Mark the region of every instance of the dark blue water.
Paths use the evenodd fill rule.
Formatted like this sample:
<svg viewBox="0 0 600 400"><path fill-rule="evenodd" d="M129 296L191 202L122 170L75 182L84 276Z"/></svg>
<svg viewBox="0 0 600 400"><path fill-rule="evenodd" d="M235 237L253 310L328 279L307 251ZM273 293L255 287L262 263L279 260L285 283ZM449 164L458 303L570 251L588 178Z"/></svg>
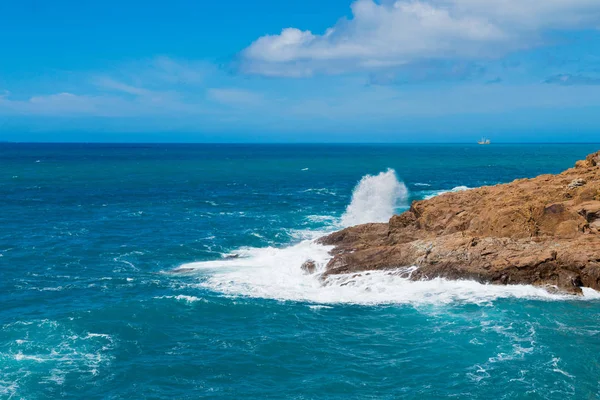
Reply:
<svg viewBox="0 0 600 400"><path fill-rule="evenodd" d="M600 301L589 291L584 299L559 298L532 287L491 287L468 282L409 282L402 277L374 274L341 287L338 280L324 287L316 276L303 275L298 267L307 256L326 263L327 250L309 241L320 234L366 218L383 220L418 199L456 188L494 184L566 169L600 145L351 145L94 145L0 144L0 398L153 398L344 399L518 398L529 399L600 398ZM183 265L193 272L170 273Z"/></svg>

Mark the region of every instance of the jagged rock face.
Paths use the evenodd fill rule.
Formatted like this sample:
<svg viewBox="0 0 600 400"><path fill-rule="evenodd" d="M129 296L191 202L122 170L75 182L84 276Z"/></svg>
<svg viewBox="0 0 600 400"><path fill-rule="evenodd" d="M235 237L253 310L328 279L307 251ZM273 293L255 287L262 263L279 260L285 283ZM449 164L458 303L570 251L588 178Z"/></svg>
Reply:
<svg viewBox="0 0 600 400"><path fill-rule="evenodd" d="M345 229L320 239L322 243L335 246L326 274L346 273L375 269L384 269L415 265L419 267L412 279L443 277L454 279L473 279L486 283L551 285L570 293L581 293L581 285L600 290L600 151L578 162L575 167L557 175L542 175L532 179L522 179L506 184L441 195L431 199L414 202L409 211L392 217L388 224L369 224Z"/></svg>

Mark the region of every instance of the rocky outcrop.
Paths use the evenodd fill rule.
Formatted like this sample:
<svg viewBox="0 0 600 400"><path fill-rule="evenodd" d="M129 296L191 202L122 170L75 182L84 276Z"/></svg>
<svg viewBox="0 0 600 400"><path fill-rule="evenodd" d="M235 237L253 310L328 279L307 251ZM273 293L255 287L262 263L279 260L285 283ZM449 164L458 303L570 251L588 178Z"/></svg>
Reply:
<svg viewBox="0 0 600 400"><path fill-rule="evenodd" d="M301 268L304 273L308 275L314 274L316 272L317 266L314 260L307 260L302 264Z"/></svg>
<svg viewBox="0 0 600 400"><path fill-rule="evenodd" d="M412 275L412 279L428 279L439 277L454 279L472 279L483 283L504 284L531 284L575 294L581 293L581 286L600 290L600 151L576 163L575 167L557 175L544 175L531 179L520 179L511 183L440 195L432 199L414 202L407 212L392 217L388 223L362 225L345 229L320 239L323 244L335 246L332 259L327 265L325 275L414 266L419 267Z"/></svg>

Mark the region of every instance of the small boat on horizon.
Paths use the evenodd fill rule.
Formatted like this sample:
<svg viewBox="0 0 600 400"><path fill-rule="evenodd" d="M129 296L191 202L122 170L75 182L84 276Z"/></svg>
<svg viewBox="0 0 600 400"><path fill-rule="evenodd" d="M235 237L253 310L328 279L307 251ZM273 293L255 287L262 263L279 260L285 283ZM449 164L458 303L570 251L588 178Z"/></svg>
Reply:
<svg viewBox="0 0 600 400"><path fill-rule="evenodd" d="M480 145L487 145L491 144L491 143L490 139L488 139L484 137L485 138L481 138L477 143Z"/></svg>

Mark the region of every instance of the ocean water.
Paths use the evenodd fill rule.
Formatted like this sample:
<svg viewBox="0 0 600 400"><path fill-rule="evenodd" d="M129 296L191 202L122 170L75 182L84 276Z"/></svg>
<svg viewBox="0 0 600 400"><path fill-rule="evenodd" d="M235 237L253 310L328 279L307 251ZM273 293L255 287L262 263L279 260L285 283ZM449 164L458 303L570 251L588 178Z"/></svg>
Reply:
<svg viewBox="0 0 600 400"><path fill-rule="evenodd" d="M600 398L600 295L588 289L584 298L559 297L529 286L500 287L461 281L408 282L409 268L355 277L341 276L322 283L316 275L302 275L299 264L312 257L321 269L328 260L328 249L312 241L324 233L361 222L384 221L415 199L564 170L599 145L118 145L0 144L0 399L102 398L195 399L398 399L595 399Z"/></svg>

